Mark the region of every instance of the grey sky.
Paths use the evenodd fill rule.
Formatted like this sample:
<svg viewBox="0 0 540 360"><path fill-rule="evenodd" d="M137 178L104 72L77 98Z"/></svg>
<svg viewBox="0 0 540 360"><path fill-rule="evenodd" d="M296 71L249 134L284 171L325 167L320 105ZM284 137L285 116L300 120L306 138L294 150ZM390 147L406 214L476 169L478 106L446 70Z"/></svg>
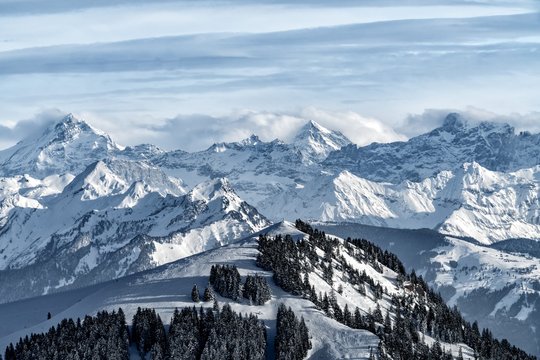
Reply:
<svg viewBox="0 0 540 360"><path fill-rule="evenodd" d="M256 131L264 138L287 137L308 117L340 130L359 143L396 140L417 134L439 121L444 112L425 109L466 109L472 115L508 121L517 127L539 132L540 64L540 16L532 1L345 1L327 2L318 1L234 2L158 1L114 2L30 1L0 0L0 147L11 144L24 133L25 124L50 118L50 108L79 114L123 144L152 142L167 148L201 149L214 141L233 140ZM193 119L204 119L202 127L192 128ZM191 135L179 134L187 128L193 129Z"/></svg>

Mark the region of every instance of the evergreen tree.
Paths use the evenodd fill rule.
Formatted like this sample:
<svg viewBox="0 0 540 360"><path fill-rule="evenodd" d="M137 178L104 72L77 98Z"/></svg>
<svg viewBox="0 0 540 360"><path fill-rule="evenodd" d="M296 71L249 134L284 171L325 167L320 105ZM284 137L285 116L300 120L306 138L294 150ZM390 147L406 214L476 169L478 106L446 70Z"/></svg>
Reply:
<svg viewBox="0 0 540 360"><path fill-rule="evenodd" d="M282 289L310 300L328 316L353 328L366 329L378 335L381 339L376 356L380 359L427 359L436 355L445 360L449 355L435 344L430 348L425 344L424 334L430 336L439 342L452 343L464 343L471 347L480 359L502 360L533 359L522 351L512 346L505 340L497 341L487 329L480 332L477 324L470 324L464 320L457 309L448 307L440 295L429 288L424 280L413 272L407 274L402 264L396 256L363 239L348 239L344 242L327 236L322 232L297 219L296 227L309 235L307 240L293 241L290 236L270 238L265 236L259 238L259 254L256 264L266 270L273 271L275 281ZM402 295L391 297L394 322L388 311L384 318L379 303L367 316L362 316L358 308L349 318L349 308L341 309L338 304L334 293L328 294L320 292L309 283L309 274L316 270L331 287L334 269L338 269L345 280L363 296L368 296L370 291L376 300L390 297L387 290L376 280L349 264L346 255L366 264L383 275L385 266L397 273L397 285L401 286L407 281L411 283L410 291Z"/></svg>
<svg viewBox="0 0 540 360"><path fill-rule="evenodd" d="M351 327L353 327L353 320L352 315L348 307L348 304L346 304L344 309L343 312L343 323L348 326Z"/></svg>
<svg viewBox="0 0 540 360"><path fill-rule="evenodd" d="M374 321L380 324L382 324L384 320L383 317L379 302L377 303L375 311L374 310L373 315Z"/></svg>
<svg viewBox="0 0 540 360"><path fill-rule="evenodd" d="M196 284L195 284L192 289L191 293L191 297L192 301L198 303L200 300L200 296L198 288Z"/></svg>
<svg viewBox="0 0 540 360"><path fill-rule="evenodd" d="M127 339L127 327L122 312L100 312L94 317L85 317L84 321L67 319L62 320L56 327L52 327L47 333L35 334L21 338L15 346L11 344L6 348L5 355L6 360L27 359L98 359L127 360L129 356L128 349L129 343Z"/></svg>
<svg viewBox="0 0 540 360"><path fill-rule="evenodd" d="M203 295L203 299L205 302L209 302L214 300L215 299L214 294L211 288L212 287L206 287Z"/></svg>
<svg viewBox="0 0 540 360"><path fill-rule="evenodd" d="M148 354L157 343L163 352L167 348L166 343L163 324L160 318L156 313L154 309L142 309L139 307L132 321L132 338L142 358Z"/></svg>

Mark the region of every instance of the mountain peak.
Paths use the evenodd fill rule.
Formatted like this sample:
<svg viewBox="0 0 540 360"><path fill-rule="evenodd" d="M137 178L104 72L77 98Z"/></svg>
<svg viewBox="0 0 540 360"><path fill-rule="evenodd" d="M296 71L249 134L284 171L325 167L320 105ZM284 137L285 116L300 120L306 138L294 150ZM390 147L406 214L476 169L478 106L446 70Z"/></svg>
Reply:
<svg viewBox="0 0 540 360"><path fill-rule="evenodd" d="M332 132L330 130L324 127L315 121L310 119L306 125L304 125L304 128L308 128L313 129L320 132L328 133Z"/></svg>
<svg viewBox="0 0 540 360"><path fill-rule="evenodd" d="M328 156L330 152L341 149L344 146L351 144L351 141L340 132L329 130L313 120L310 120L302 127L296 135L293 141L293 144L302 155L307 162L318 162L323 160Z"/></svg>
<svg viewBox="0 0 540 360"><path fill-rule="evenodd" d="M298 132L296 136L297 137L301 137L309 134L316 133L320 133L329 134L333 132L317 122L313 120L310 120L302 126Z"/></svg>
<svg viewBox="0 0 540 360"><path fill-rule="evenodd" d="M88 166L85 170L75 177L71 183L65 188L64 193L69 197L80 194L80 200L94 200L98 198L122 193L129 189L134 183L141 183L143 187L152 191L160 193L163 196L170 194L178 196L186 193L181 183L173 178L169 178L161 169L156 168L145 162L120 159L113 159L106 159L97 161Z"/></svg>
<svg viewBox="0 0 540 360"><path fill-rule="evenodd" d="M45 177L52 174L65 173L78 173L85 169L88 165L98 160L106 158L122 150L107 134L94 128L84 121L72 114L68 114L45 128L42 132L24 139L12 147L0 153L1 174L6 175L28 173L35 177Z"/></svg>
<svg viewBox="0 0 540 360"><path fill-rule="evenodd" d="M514 127L505 122L493 121L478 121L472 120L470 121L458 113L449 113L446 117L441 127L443 129L451 132L454 131L471 130L485 132L493 132L513 134L515 131ZM433 130L436 132L441 128Z"/></svg>
<svg viewBox="0 0 540 360"><path fill-rule="evenodd" d="M256 135L255 134L251 134L249 137L241 141L240 144L244 146L253 146L258 144L262 142L261 141L260 138Z"/></svg>
<svg viewBox="0 0 540 360"><path fill-rule="evenodd" d="M50 143L72 141L84 134L97 137L102 136L106 137L112 145L113 142L108 135L92 127L83 120L78 118L73 114L70 113L47 129L40 137L42 139L47 139Z"/></svg>

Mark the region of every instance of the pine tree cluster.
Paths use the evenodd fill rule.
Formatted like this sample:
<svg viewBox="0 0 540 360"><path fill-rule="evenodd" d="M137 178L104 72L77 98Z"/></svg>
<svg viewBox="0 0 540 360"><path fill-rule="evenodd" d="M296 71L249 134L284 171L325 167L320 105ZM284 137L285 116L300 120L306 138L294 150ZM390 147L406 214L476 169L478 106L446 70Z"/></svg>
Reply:
<svg viewBox="0 0 540 360"><path fill-rule="evenodd" d="M214 359L218 360L239 359L264 359L266 355L266 330L263 323L253 314L245 317L232 311L229 305L225 305L222 309L209 309L184 308L180 310L176 309L172 317L167 337L165 334L162 322L153 309L139 309L135 315L133 325L133 340L140 352L142 358L146 358L147 354L151 354L150 358L154 360L183 360Z"/></svg>
<svg viewBox="0 0 540 360"><path fill-rule="evenodd" d="M105 311L99 313L94 317L86 316L82 322L80 320L64 319L56 327L52 327L47 333L33 334L22 339L14 346L10 343L5 352L5 360L30 359L74 360L93 359L97 360L120 360L129 359L129 336L124 314L121 309L117 312L109 313Z"/></svg>
<svg viewBox="0 0 540 360"><path fill-rule="evenodd" d="M271 290L265 277L256 274L247 276L244 285L241 284L241 277L235 265L212 265L210 275L209 282L216 291L221 296L237 300L242 296L250 301L254 305L262 305L271 299ZM205 301L209 301L214 298L211 290L207 287L204 297ZM195 285L192 291L192 300L198 302L198 290Z"/></svg>
<svg viewBox="0 0 540 360"><path fill-rule="evenodd" d="M247 276L242 290L243 297L249 300L254 305L262 305L271 299L271 291L269 286L265 278L256 274L255 276L249 275Z"/></svg>
<svg viewBox="0 0 540 360"><path fill-rule="evenodd" d="M180 310L176 309L171 320L168 334L166 334L162 321L153 309L138 309L134 316L132 329L130 338L124 315L121 309L117 312L99 312L96 317L86 317L83 322L65 319L56 327L52 327L46 334L33 334L22 339L14 346L10 343L5 352L5 360L31 360L35 359L68 360L128 360L130 343L135 345L141 358L156 360L231 360L266 360L266 329L262 321L252 314L244 316L233 311L229 305L224 305L222 309L184 308Z"/></svg>
<svg viewBox="0 0 540 360"><path fill-rule="evenodd" d="M277 360L300 360L305 358L309 350L312 346L309 335L308 329L303 318L299 320L298 319L290 307L288 308L283 304L281 304L278 309L277 316L277 332L275 342L275 351Z"/></svg>
<svg viewBox="0 0 540 360"><path fill-rule="evenodd" d="M509 343L506 339L500 340L494 339L489 329L484 329L480 332L477 322L472 324L464 320L456 307L450 308L445 304L441 296L430 289L421 277L417 277L413 272L406 278L425 292L424 302L418 304L418 299L411 296L399 297L393 296L391 300L392 304L392 311L395 315L394 325L389 321L385 321L383 328L379 328L379 333L382 339L382 345L387 356L382 356L381 359L390 359L399 356L414 359L440 359L451 358L441 347L440 342L453 343L464 343L473 349L476 359L519 359L527 360L535 358ZM418 332L431 336L437 340L431 348L426 347L418 336Z"/></svg>
<svg viewBox="0 0 540 360"><path fill-rule="evenodd" d="M301 275L307 269L303 266L305 254L301 252L303 248L298 246L296 242L288 235L284 237L279 235L274 238L271 238L261 235L258 242L259 254L257 258L257 265L262 268L269 271L273 271L273 278L276 284L288 292L298 295L302 295L304 286Z"/></svg>
<svg viewBox="0 0 540 360"><path fill-rule="evenodd" d="M235 300L239 299L241 295L241 277L236 267L237 266L221 265L212 265L210 275L209 282L217 293L222 296L228 298Z"/></svg>

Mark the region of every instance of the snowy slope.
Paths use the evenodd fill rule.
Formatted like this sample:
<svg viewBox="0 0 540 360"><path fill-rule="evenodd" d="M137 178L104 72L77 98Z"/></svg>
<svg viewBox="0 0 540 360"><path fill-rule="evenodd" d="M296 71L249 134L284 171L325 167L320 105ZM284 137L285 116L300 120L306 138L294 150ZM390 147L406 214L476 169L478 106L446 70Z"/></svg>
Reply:
<svg viewBox="0 0 540 360"><path fill-rule="evenodd" d="M198 185L186 194L179 181L168 177L159 170L141 162L131 162L123 160L112 160L93 164L80 174L57 196L42 199L39 207L29 208L17 207L11 210L5 224L0 233L0 267L6 271L0 280L3 301L55 290L65 286L76 286L108 280L130 273L150 268L228 243L267 226L269 222L253 208L238 197L226 179L214 179ZM9 290L13 284L18 284L15 290Z"/></svg>
<svg viewBox="0 0 540 360"><path fill-rule="evenodd" d="M256 206L258 202L279 193L284 189L295 185L295 179L305 177L310 171L303 165L301 155L286 144L277 140L270 142L262 142L257 137L253 136L240 142L215 144L208 149L200 152L188 153L181 151L174 151L157 158L154 163L169 174L183 179L190 187L201 181L212 178L227 177L234 185L239 194L248 201Z"/></svg>
<svg viewBox="0 0 540 360"><path fill-rule="evenodd" d="M256 240L249 239L193 256L158 268L92 287L0 305L0 349L30 332L39 332L47 330L50 326L66 317L76 318L102 310L112 310L122 307L129 322L138 306L155 308L165 323L169 322L175 307L193 306L190 295L193 284L203 289L207 284L211 266L215 264L228 264L237 266L241 276L257 273L266 277L271 285L272 299L263 306L251 306L245 299L237 302L217 296L220 303L229 303L233 309L244 313L253 312L266 323L268 330L269 349L272 349L276 330L275 323L277 308L280 303L290 306L298 316L303 316L310 332L313 349L309 352L308 359L368 359L370 351L378 346L379 338L368 331L351 329L327 317L308 300L286 293L274 284L270 273L263 271L256 266L255 260L258 253ZM340 306L347 304L353 308L358 306L364 313L375 308L377 303L369 289L366 295L361 295L354 287L345 281L342 272L336 267L334 283L331 287L316 270L310 274L310 281L320 290L329 292L343 286L343 294L335 293ZM340 241L339 249L355 269L363 270L388 290L389 294L410 295L410 291L398 286L395 272L383 267L382 272L377 271L367 263L360 262L349 256ZM443 344L448 349L452 349L455 355L461 346L467 359L471 358L470 351L466 346ZM387 295L378 302L383 310L390 309ZM46 314L50 311L53 315L52 320L46 320ZM282 224L280 229L287 230L289 224ZM204 306L213 306L209 303L200 304Z"/></svg>
<svg viewBox="0 0 540 360"><path fill-rule="evenodd" d="M156 308L165 323L169 323L174 307L193 306L190 296L192 285L196 284L203 289L207 284L210 267L215 264L236 264L242 276L249 274L258 273L267 277L272 284L271 274L263 271L254 264L257 252L255 242L231 245L195 256L152 271L135 275L88 289L83 289L55 295L36 298L10 304L0 305L0 348L4 348L9 343L30 332L44 331L64 317L80 317L105 309L113 310L121 306L129 322L139 306ZM312 304L307 300L289 295L279 288L272 285L273 299L264 306L250 306L246 301L238 303L219 297L219 303L229 302L235 311L246 312L253 312L268 325L269 341L272 345L275 334L275 320L278 306L281 302L292 307L296 314L304 317L312 337L313 348L311 352L311 358L320 359L351 357L362 359L367 359L369 355L369 347L376 348L379 340L376 336L366 331L350 329L326 317L319 311L315 311ZM44 309L39 312L25 312L25 308ZM54 315L51 320L46 321L46 314L50 310Z"/></svg>
<svg viewBox="0 0 540 360"><path fill-rule="evenodd" d="M539 182L540 150L540 135L521 134L516 136L509 125L490 123L470 124L457 114L450 114L440 128L405 142L388 144L374 144L360 148L347 144L347 139L312 122L302 128L290 146L276 140L267 144L254 136L239 143L217 144L205 151L197 153L173 152L159 157L158 164L168 173L195 182L208 178L227 176L241 196L273 221L301 218L325 221L348 221L380 226L407 228L429 228L457 236L470 236L486 244L511 238L540 238Z"/></svg>
<svg viewBox="0 0 540 360"><path fill-rule="evenodd" d="M336 176L329 174L324 174L307 183L301 188L290 189L286 192L267 201L259 209L271 218L307 218L318 221L335 222L355 222L370 225L403 228L431 228L449 234L472 237L484 243L490 243L510 238L525 238L540 239L540 166L509 173L494 172L486 169L476 163L467 163L454 172L444 171L433 177L417 183L406 181L397 185L370 181L344 170Z"/></svg>
<svg viewBox="0 0 540 360"><path fill-rule="evenodd" d="M270 142L264 142L254 135L239 142L214 144L206 150L193 153L187 153L183 151L173 151L154 157L153 162L169 174L183 179L187 184L192 186L204 179L220 177L226 177L231 181L241 197L258 208L269 199L291 188L300 187L305 182L317 175L320 171L319 163L332 151L337 150L351 142L341 133L324 128L312 120L299 130L292 142L288 144L276 139Z"/></svg>

